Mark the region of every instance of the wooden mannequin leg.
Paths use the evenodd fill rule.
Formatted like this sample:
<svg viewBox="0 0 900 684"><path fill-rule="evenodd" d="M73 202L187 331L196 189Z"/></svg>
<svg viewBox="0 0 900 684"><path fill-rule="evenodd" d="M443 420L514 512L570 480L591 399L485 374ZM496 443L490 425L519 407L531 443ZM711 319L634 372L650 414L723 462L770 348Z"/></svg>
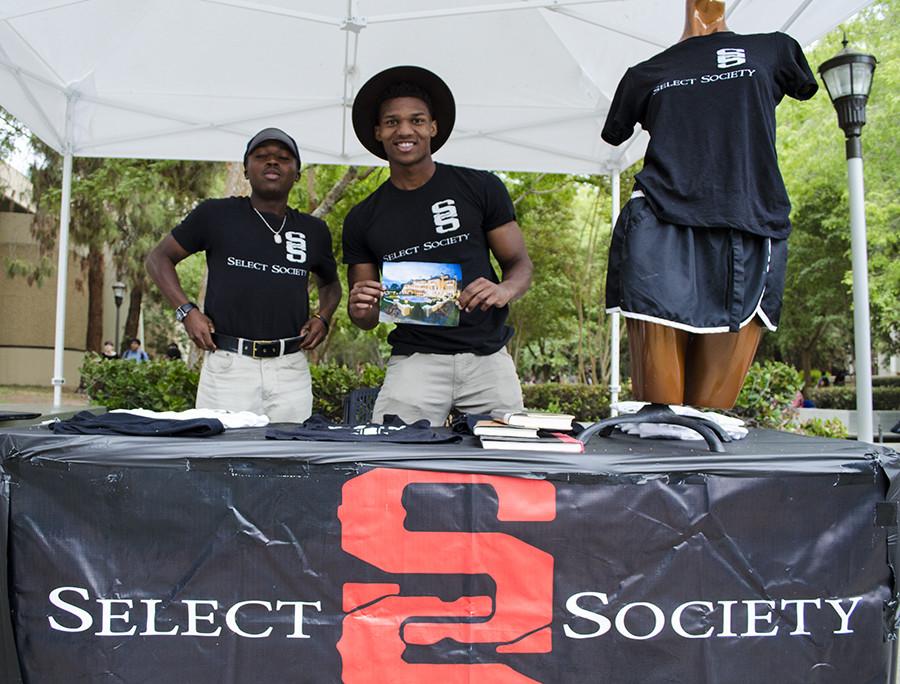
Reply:
<svg viewBox="0 0 900 684"><path fill-rule="evenodd" d="M728 409L732 408L742 387L747 372L752 362L764 328L754 319L737 333L723 333L692 335L687 346L687 354L684 399L686 404L697 407Z"/></svg>
<svg viewBox="0 0 900 684"><path fill-rule="evenodd" d="M685 362L688 333L668 326L627 318L627 325L634 399L641 401L668 404L682 404L684 400Z"/></svg>

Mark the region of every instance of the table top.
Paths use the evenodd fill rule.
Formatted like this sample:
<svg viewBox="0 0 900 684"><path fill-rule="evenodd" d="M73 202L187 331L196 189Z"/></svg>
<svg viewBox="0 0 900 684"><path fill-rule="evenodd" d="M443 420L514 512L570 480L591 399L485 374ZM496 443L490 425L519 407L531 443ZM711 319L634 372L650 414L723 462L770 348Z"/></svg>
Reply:
<svg viewBox="0 0 900 684"><path fill-rule="evenodd" d="M238 428L210 438L56 435L41 427L0 430L0 472L9 459L36 460L44 462L107 464L113 466L169 466L183 468L186 464L223 459L244 462L293 461L308 465L372 465L444 471L546 476L551 474L646 475L679 472L697 472L728 475L831 473L848 474L884 469L892 482L900 471L900 454L885 446L854 441L809 437L773 430L753 429L747 438L726 444L726 453L710 453L703 442L640 438L616 432L610 438L593 437L583 454L484 450L475 438L465 437L458 443L395 444L362 442L337 442L265 439L267 428Z"/></svg>

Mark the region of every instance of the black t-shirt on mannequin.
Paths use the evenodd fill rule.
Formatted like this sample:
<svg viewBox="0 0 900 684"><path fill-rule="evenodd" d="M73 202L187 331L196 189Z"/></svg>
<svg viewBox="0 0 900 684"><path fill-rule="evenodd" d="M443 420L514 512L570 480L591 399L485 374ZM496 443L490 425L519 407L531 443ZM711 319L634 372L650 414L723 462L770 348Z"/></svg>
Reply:
<svg viewBox="0 0 900 684"><path fill-rule="evenodd" d="M616 146L630 138L637 122L651 135L642 171L635 178L657 217L671 224L707 227L731 227L766 237L786 238L790 231L790 205L777 163L775 143L775 108L786 95L802 100L813 96L818 86L799 44L784 33L742 35L726 31L690 38L629 69L619 84L602 133L603 139Z"/></svg>
<svg viewBox="0 0 900 684"><path fill-rule="evenodd" d="M365 200L351 210L345 219L343 237L343 259L346 264L372 263L380 268L383 261L414 261L460 264L462 272L461 290L479 277L500 282L491 264L487 236L488 231L515 220L515 211L507 190L499 178L488 172L436 163L435 173L424 185L413 190L400 190L388 180ZM432 353L447 354L460 353L491 354L501 349L512 336L512 329L505 324L509 307L492 308L487 311L460 312L459 327L445 327L398 324L388 339L395 354Z"/></svg>
<svg viewBox="0 0 900 684"><path fill-rule="evenodd" d="M275 242L271 231L255 212L248 197L233 197L225 199L206 200L196 207L171 234L187 252L205 251L209 274L204 310L216 326L216 332L247 339L270 340L296 336L309 317L308 287L310 271L330 282L337 278L330 233L326 224L321 220L288 208L280 243ZM263 217L275 231L281 226L281 218L262 212Z"/></svg>

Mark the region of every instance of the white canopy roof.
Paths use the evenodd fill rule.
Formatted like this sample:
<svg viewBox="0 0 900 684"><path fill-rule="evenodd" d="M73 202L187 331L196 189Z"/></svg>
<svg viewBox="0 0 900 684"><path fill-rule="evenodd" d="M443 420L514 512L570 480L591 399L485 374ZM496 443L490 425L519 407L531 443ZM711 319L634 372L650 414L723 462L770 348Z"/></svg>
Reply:
<svg viewBox="0 0 900 684"><path fill-rule="evenodd" d="M69 144L74 156L239 160L247 139L260 128L275 124L296 137L305 162L380 164L357 143L348 114L356 90L372 74L396 64L416 64L433 70L447 81L457 98L458 116L454 134L438 156L441 161L495 169L603 173L627 167L643 154L647 136L637 133L631 143L612 149L599 136L615 86L627 67L675 43L683 27L683 0L268 0L264 3L245 0L0 0L0 103L59 152ZM727 5L729 27L741 33L787 31L805 46L872 0L731 0Z"/></svg>

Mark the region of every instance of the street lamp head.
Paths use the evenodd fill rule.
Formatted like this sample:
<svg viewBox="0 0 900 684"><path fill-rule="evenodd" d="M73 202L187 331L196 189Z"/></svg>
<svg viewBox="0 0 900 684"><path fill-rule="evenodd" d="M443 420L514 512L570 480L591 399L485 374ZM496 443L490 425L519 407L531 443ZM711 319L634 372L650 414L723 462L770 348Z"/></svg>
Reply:
<svg viewBox="0 0 900 684"><path fill-rule="evenodd" d="M113 283L112 288L114 296L115 303L117 308L122 304L124 298L124 294L126 290L126 285L120 281L116 281L118 282Z"/></svg>
<svg viewBox="0 0 900 684"><path fill-rule="evenodd" d="M874 56L848 49L846 35L843 41L844 48L835 56L821 64L818 70L837 113L839 125L844 132L847 138L858 137L865 122L865 109L877 60Z"/></svg>

